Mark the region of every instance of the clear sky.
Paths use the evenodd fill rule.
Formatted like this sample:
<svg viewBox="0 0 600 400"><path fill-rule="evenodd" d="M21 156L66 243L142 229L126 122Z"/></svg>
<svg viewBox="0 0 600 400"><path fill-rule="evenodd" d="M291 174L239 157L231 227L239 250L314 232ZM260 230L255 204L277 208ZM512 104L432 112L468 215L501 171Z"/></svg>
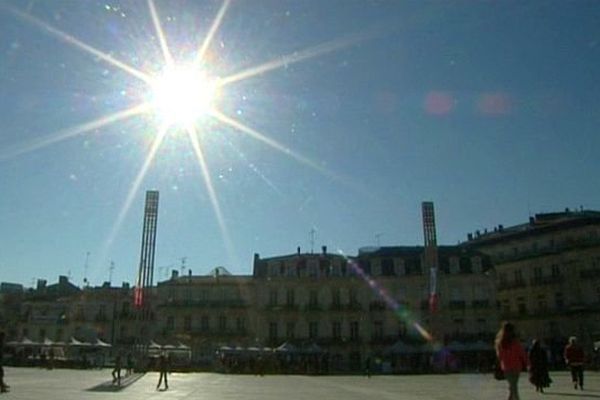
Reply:
<svg viewBox="0 0 600 400"><path fill-rule="evenodd" d="M94 286L108 279L110 260L114 261L113 283L135 280L140 250L144 193L148 189L160 190L155 276L161 280L187 256L186 267L200 275L221 264L234 273L251 273L253 252L270 257L310 249L310 230L315 229L315 251L322 245L351 254L368 245L412 245L422 243L420 204L425 199L435 201L439 242L453 245L474 230L524 222L531 213L580 207L600 209L599 161L600 137L600 8L596 1L433 2L411 1L233 1L224 7L222 1L155 1L155 15L175 64L194 59L220 10L225 12L200 63L208 76L226 78L273 60L279 67L222 85L213 106L227 119L206 115L197 121L196 134L220 209L221 225L190 137L179 125L170 127L136 190L135 182L157 138L160 122L153 109L103 126L81 125L134 106L148 98L148 85L140 76L155 76L166 64L148 2L142 1L0 1L0 280L30 285L35 277L55 281L59 274L70 274L74 282L81 285L88 251L88 278ZM242 124L272 141L267 143L237 129ZM74 126L85 132L72 136Z"/></svg>

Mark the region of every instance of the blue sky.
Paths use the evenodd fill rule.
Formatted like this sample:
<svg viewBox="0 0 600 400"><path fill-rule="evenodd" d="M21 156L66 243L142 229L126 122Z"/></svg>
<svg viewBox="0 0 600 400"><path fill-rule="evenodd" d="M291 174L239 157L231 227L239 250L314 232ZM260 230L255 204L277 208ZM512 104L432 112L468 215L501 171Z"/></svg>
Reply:
<svg viewBox="0 0 600 400"><path fill-rule="evenodd" d="M150 117L134 117L28 152L16 154L23 145L133 105L139 100L145 84L131 75L51 35L14 13L14 9L32 16L144 72L158 71L164 63L146 2L0 2L0 218L0 280L30 284L35 277L55 280L57 275L70 273L74 283L82 283L86 253L90 252L88 276L93 285L108 279L110 259L116 264L112 282L134 281L139 257L144 190L161 190L155 274L161 279L186 256L186 265L199 275L220 264L235 273L250 273L253 252L266 256L293 253L297 246L309 250L309 231L315 228L315 245L352 254L379 239L381 245L421 244L420 202L435 201L439 242L453 245L473 230L523 222L532 213L580 207L600 209L600 187L597 183L600 110L600 9L594 1L443 2L309 1L232 1L209 48L206 67L210 74L224 77L284 55L326 42L360 38L348 46L226 86L217 105L223 112L317 163L324 174L224 124L209 120L201 129L201 143L234 252L228 253L198 163L188 139L174 131L166 137L117 231L114 224L159 128ZM199 47L222 2L155 1L170 50L178 61L189 58Z"/></svg>

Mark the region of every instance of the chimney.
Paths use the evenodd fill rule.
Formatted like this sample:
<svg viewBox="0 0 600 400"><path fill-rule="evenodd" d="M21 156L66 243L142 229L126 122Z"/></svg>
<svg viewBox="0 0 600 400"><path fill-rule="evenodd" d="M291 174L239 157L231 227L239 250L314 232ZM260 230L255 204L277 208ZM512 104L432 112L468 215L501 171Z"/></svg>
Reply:
<svg viewBox="0 0 600 400"><path fill-rule="evenodd" d="M59 284L64 284L68 283L68 277L63 275L60 275L59 278Z"/></svg>
<svg viewBox="0 0 600 400"><path fill-rule="evenodd" d="M478 230L477 229L475 233L476 237L480 237L481 235L480 231Z"/></svg>
<svg viewBox="0 0 600 400"><path fill-rule="evenodd" d="M179 274L178 270L174 269L172 270L171 279L177 279L179 275Z"/></svg>
<svg viewBox="0 0 600 400"><path fill-rule="evenodd" d="M41 290L46 288L47 281L44 279L38 279L37 282L37 290Z"/></svg>
<svg viewBox="0 0 600 400"><path fill-rule="evenodd" d="M535 218L532 216L530 216L529 219L529 223L530 225L534 225L535 221Z"/></svg>
<svg viewBox="0 0 600 400"><path fill-rule="evenodd" d="M300 255L301 253L301 248L299 245L297 248L297 254Z"/></svg>
<svg viewBox="0 0 600 400"><path fill-rule="evenodd" d="M322 254L325 255L327 254L327 246L323 245L322 248Z"/></svg>
<svg viewBox="0 0 600 400"><path fill-rule="evenodd" d="M260 260L260 256L259 253L254 253L254 261L255 263Z"/></svg>
<svg viewBox="0 0 600 400"><path fill-rule="evenodd" d="M503 232L503 225L501 224L499 224L498 227L499 232Z"/></svg>
<svg viewBox="0 0 600 400"><path fill-rule="evenodd" d="M467 236L468 241L474 240L473 239L473 235L472 233L468 233Z"/></svg>
<svg viewBox="0 0 600 400"><path fill-rule="evenodd" d="M122 288L125 289L129 289L130 287L129 282L123 282L122 284Z"/></svg>

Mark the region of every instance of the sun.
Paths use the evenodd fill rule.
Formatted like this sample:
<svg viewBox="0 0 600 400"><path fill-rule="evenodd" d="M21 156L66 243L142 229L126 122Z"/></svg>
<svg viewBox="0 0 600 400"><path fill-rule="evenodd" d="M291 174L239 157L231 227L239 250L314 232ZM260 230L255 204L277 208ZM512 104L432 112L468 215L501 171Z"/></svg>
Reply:
<svg viewBox="0 0 600 400"><path fill-rule="evenodd" d="M197 67L184 65L165 66L165 69L151 80L150 87L150 103L154 113L164 124L186 128L194 124L206 117L212 109L218 96L218 89L217 80L210 77L201 69Z"/></svg>

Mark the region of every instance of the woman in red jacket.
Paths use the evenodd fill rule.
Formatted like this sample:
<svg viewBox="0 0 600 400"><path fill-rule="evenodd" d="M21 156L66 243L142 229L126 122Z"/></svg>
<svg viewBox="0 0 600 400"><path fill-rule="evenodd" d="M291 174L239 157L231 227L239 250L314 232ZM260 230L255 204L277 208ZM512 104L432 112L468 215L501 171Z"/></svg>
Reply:
<svg viewBox="0 0 600 400"><path fill-rule="evenodd" d="M583 368L585 357L584 350L577 344L577 340L574 336L569 339L568 345L564 348L564 355L565 361L567 365L571 370L572 380L574 384L574 388L583 390Z"/></svg>
<svg viewBox="0 0 600 400"><path fill-rule="evenodd" d="M518 383L520 372L527 366L527 356L517 337L515 327L512 323L504 322L496 337L495 343L496 353L500 362L501 368L509 385L509 395L508 400L519 400L518 387Z"/></svg>

